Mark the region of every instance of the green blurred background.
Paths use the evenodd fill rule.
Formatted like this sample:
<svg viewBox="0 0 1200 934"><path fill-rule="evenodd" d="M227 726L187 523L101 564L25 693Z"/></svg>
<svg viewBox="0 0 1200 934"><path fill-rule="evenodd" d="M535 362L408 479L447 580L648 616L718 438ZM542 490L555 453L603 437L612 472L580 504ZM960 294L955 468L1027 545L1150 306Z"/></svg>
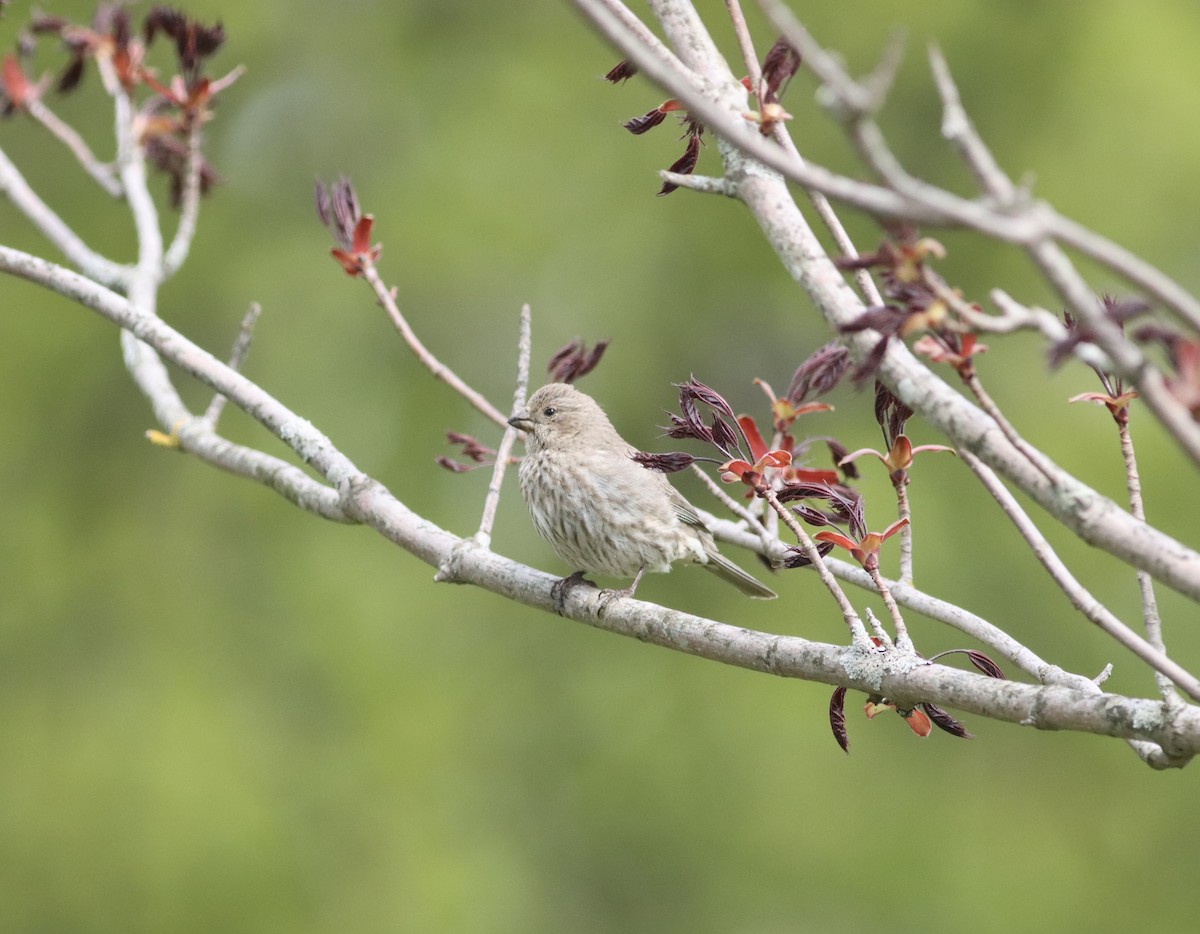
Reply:
<svg viewBox="0 0 1200 934"><path fill-rule="evenodd" d="M969 720L977 739L915 738L895 716L865 722L850 697L851 757L828 734L828 687L778 680L669 653L433 580L431 569L365 530L321 523L265 490L146 444L147 409L121 367L115 330L95 317L20 282L0 282L0 864L0 930L25 932L240 931L730 931L1193 930L1197 911L1195 771L1151 773L1118 742ZM187 9L230 33L217 70L245 63L249 72L222 100L208 150L225 181L206 205L190 263L162 292L163 316L222 356L249 301L265 308L246 372L329 434L352 458L427 517L463 535L475 529L486 473L452 476L433 466L447 428L497 435L416 365L363 288L338 271L310 205L313 179L351 174L384 246L382 266L420 335L437 354L503 407L510 396L518 306L532 303L537 361L574 336L614 340L605 364L585 382L634 444L653 449L674 382L693 372L746 409L759 404L755 375L784 388L794 366L828 336L736 203L682 192L656 200L656 173L681 151L670 125L636 139L617 125L663 97L639 79L615 89L598 80L617 58L564 3L194 0ZM922 49L931 38L942 43L973 116L1010 172L1037 171L1037 192L1199 289L1194 253L1200 135L1195 114L1200 12L1189 0L1080 4L949 2L818 3L799 9L817 35L865 72L894 27L907 27L911 49L883 123L915 172L969 192L969 179L943 144ZM957 463L943 456L919 464L913 482L919 584L994 619L1052 661L1089 675L1114 662L1113 690L1151 694L1144 669L1075 616ZM1121 496L1118 457L1105 413L1064 403L1095 384L1075 365L1049 378L1036 341L994 341L981 375L1024 433L1101 490ZM835 642L846 638L837 614L803 571L773 579L782 600L753 605L708 576L684 570L645 583L642 596L737 624ZM25 119L0 124L0 143L86 239L119 259L131 256L130 226ZM944 274L977 299L998 284L1028 301L1052 301L1017 251L948 233ZM1195 531L1195 477L1147 421L1137 427L1151 518L1181 537ZM800 147L817 161L860 172L801 75L787 94ZM1138 616L1132 575L1044 523L1085 582L1127 620ZM510 489L494 538L503 553L563 573ZM839 389L835 414L812 416L807 430L874 445L869 396ZM76 96L50 102L109 153L108 116L92 73ZM1200 658L1194 606L1164 594L1169 636L1184 663ZM890 520L887 482L869 467L865 487L875 528ZM953 633L916 618L910 625L926 653L965 642ZM43 250L22 219L2 203L3 242ZM280 453L283 448L232 410L224 423L230 435ZM721 1L700 3L733 59ZM17 0L0 26L7 47L29 6ZM86 18L88 3L45 0L46 11ZM864 248L879 239L871 221L849 218ZM195 409L207 394L182 380ZM914 421L917 441L942 440ZM711 145L698 170L717 170Z"/></svg>

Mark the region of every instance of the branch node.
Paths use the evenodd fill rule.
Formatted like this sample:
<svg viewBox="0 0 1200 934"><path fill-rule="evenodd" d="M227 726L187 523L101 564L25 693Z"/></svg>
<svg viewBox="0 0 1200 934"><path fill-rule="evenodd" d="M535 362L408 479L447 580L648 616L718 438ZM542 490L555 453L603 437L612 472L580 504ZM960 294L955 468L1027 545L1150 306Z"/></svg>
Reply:
<svg viewBox="0 0 1200 934"><path fill-rule="evenodd" d="M463 556L469 551L489 551L487 542L483 540L485 534L481 533L473 537L459 540L450 550L443 561L439 564L433 580L440 583L462 584L469 583L462 573Z"/></svg>

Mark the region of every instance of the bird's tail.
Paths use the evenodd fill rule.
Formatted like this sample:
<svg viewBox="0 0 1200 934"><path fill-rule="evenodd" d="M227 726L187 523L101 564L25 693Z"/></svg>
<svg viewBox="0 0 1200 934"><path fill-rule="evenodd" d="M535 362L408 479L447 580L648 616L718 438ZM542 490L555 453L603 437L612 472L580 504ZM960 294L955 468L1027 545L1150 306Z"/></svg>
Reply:
<svg viewBox="0 0 1200 934"><path fill-rule="evenodd" d="M724 580L732 584L745 594L753 598L768 599L773 599L777 597L776 593L761 583L750 574L715 550L710 550L707 555L708 561L702 566Z"/></svg>

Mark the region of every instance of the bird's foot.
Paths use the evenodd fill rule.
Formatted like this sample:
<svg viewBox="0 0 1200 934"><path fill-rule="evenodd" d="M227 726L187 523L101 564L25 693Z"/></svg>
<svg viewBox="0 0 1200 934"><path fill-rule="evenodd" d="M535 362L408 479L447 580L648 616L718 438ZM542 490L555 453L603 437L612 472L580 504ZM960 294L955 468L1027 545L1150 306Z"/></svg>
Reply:
<svg viewBox="0 0 1200 934"><path fill-rule="evenodd" d="M600 601L600 613L604 611L612 600L634 596L637 587L645 572L645 568L641 568L638 572L630 586L622 589L607 589L601 590L599 597Z"/></svg>
<svg viewBox="0 0 1200 934"><path fill-rule="evenodd" d="M595 583L586 579L583 571L577 571L572 574L556 582L552 587L551 592L552 600L555 611L559 616L564 615L565 602L570 591L583 584L596 589Z"/></svg>

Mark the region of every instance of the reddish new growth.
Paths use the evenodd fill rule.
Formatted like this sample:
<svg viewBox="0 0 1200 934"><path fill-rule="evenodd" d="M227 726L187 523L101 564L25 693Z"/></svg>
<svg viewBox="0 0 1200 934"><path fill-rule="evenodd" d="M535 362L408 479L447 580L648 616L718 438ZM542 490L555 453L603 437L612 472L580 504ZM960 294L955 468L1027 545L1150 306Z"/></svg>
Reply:
<svg viewBox="0 0 1200 934"><path fill-rule="evenodd" d="M693 173L698 161L701 145L701 138L704 129L703 124L689 118L686 122L688 128L685 134L688 141L683 155L668 168L669 172L680 175L689 175ZM661 196L669 194L679 187L675 182L665 181L656 195Z"/></svg>
<svg viewBox="0 0 1200 934"><path fill-rule="evenodd" d="M1128 424L1130 404L1138 395L1136 390L1126 389L1123 378L1093 366L1093 371L1100 381L1103 391L1082 393L1072 397L1069 402L1089 401L1104 405L1119 427ZM1050 358L1052 366L1057 366L1081 344L1094 342L1095 336L1092 328L1084 325L1068 312L1064 317L1068 335L1051 349ZM1149 310L1150 306L1140 299L1119 299L1105 294L1101 299L1104 317L1124 331L1127 322ZM1142 342L1162 342L1172 357L1172 364L1178 368L1178 360L1172 352L1172 348L1187 345L1180 335L1155 325L1150 325L1138 329L1133 336ZM1197 410L1192 408L1194 416Z"/></svg>
<svg viewBox="0 0 1200 934"><path fill-rule="evenodd" d="M607 339L599 341L589 350L585 342L577 338L562 347L552 355L547 366L547 371L553 382L572 383L593 370L599 363L609 343Z"/></svg>
<svg viewBox="0 0 1200 934"><path fill-rule="evenodd" d="M203 158L192 152L192 135L210 119L217 94L238 78L238 69L219 79L210 79L203 70L226 40L222 24L205 26L168 7L152 6L142 23L141 36L137 35L128 10L116 4L101 4L90 26L78 26L61 17L36 16L22 38L21 49L31 51L37 35L59 36L70 57L55 86L61 94L79 87L89 61L97 61L114 78L121 92L131 97L142 88L151 94L136 114L134 128L149 163L171 178L171 204L180 205L194 158L196 177L201 195L207 192L219 177ZM26 108L43 90L47 82L30 83L15 59L8 58L3 65L5 112ZM159 36L171 39L178 72L164 79L146 61L147 52Z"/></svg>
<svg viewBox="0 0 1200 934"><path fill-rule="evenodd" d="M758 99L760 111L745 113L746 119L758 124L760 133L770 137L776 126L793 117L783 109L779 102L782 91L801 63L801 55L781 36L768 52L761 66L762 82L759 89L754 88L749 75L741 79L742 85Z"/></svg>
<svg viewBox="0 0 1200 934"><path fill-rule="evenodd" d="M621 61L608 72L604 75L604 79L614 84L623 83L638 73L638 68L630 60L626 59Z"/></svg>
<svg viewBox="0 0 1200 934"><path fill-rule="evenodd" d="M764 60L762 68L763 82L760 98L760 111L746 116L758 123L762 134L768 135L776 124L790 117L779 104L779 98L787 82L800 65L800 55L781 37L774 44ZM683 154L666 171L679 175L693 174L698 162L704 130L703 124L687 113L679 100L669 99L645 113L625 121L622 126L634 135L641 135L663 123L670 112L683 111L684 132L680 138L687 140ZM637 74L637 67L628 60L622 60L603 77L612 84L620 84ZM666 181L657 194L661 197L679 188L675 182ZM743 79L743 84L749 85L749 79Z"/></svg>
<svg viewBox="0 0 1200 934"><path fill-rule="evenodd" d="M317 213L322 223L340 244L340 248L333 248L330 252L349 276L361 276L366 269L376 263L381 253L381 246L370 244L374 216L362 213L352 184L347 178L343 177L328 187L318 181L315 186L315 204Z"/></svg>
<svg viewBox="0 0 1200 934"><path fill-rule="evenodd" d="M1186 407L1194 419L1200 421L1200 342L1194 339L1181 339L1171 344L1171 357L1175 375L1167 379L1167 387L1180 403Z"/></svg>
<svg viewBox="0 0 1200 934"><path fill-rule="evenodd" d="M678 100L668 99L646 113L623 122L622 126L634 135L641 135L663 123L670 112L683 112L684 132L680 138L687 138L684 153L667 169L674 174L692 174L698 161L704 129L703 124L691 117ZM605 79L614 84L622 83L637 73L637 68L627 60L623 60L605 75ZM658 192L660 196L675 190L679 186L666 181Z"/></svg>
<svg viewBox="0 0 1200 934"><path fill-rule="evenodd" d="M952 448L942 445L931 444L914 446L904 432L905 423L912 414L912 410L899 401L882 383L876 382L875 415L883 433L886 453L867 448L857 450L842 457L838 466L847 466L860 457L867 455L875 456L888 468L891 481L896 488L907 485L909 481L908 472L912 465L916 454L926 452L944 452L955 453Z"/></svg>
<svg viewBox="0 0 1200 934"><path fill-rule="evenodd" d="M762 65L763 95L763 102L769 104L778 102L788 82L798 69L802 60L799 52L788 43L785 38L779 37L764 58Z"/></svg>
<svg viewBox="0 0 1200 934"><path fill-rule="evenodd" d="M769 484L766 476L768 472L790 467L792 460L792 451L781 448L768 449L750 416L736 416L729 404L719 393L694 378L676 386L680 392L680 415L669 414L670 424L665 431L672 438L697 440L714 447L725 457L719 468L722 480L726 482L742 482L761 494ZM637 459L647 466L666 471L682 469L697 460L716 460L712 458L695 458L682 453L667 455L637 455ZM702 408L710 412L706 423Z"/></svg>
<svg viewBox="0 0 1200 934"><path fill-rule="evenodd" d="M622 126L633 135L641 135L664 122L668 113L684 109L683 105L675 99L669 99L646 113L623 122Z"/></svg>
<svg viewBox="0 0 1200 934"><path fill-rule="evenodd" d="M845 270L878 269L887 304L869 308L841 330L845 333L873 330L882 336L854 371L853 380L860 384L877 372L888 344L893 338L905 339L916 333L925 332L926 336L914 346L914 350L950 364L967 380L974 375L972 357L987 350L954 314L944 298L944 285L928 267L927 260L944 258L945 250L937 240L917 237L913 228L902 226L873 253L838 260L836 265Z"/></svg>
<svg viewBox="0 0 1200 934"><path fill-rule="evenodd" d="M470 471L483 466L489 466L495 462L497 451L479 441L473 436L453 431L447 431L446 436L448 443L462 447L461 454L473 463L469 464L454 460L445 456L438 456L434 461L440 466L452 472L458 473Z"/></svg>
<svg viewBox="0 0 1200 934"><path fill-rule="evenodd" d="M33 84L26 75L17 57L11 53L5 56L0 74L0 116L8 117L17 111L26 109L33 100L40 96L44 88L42 84Z"/></svg>
<svg viewBox="0 0 1200 934"><path fill-rule="evenodd" d="M892 523L881 532L868 532L855 539L842 533L828 530L819 532L813 536L815 540L826 542L846 549L865 570L870 571L879 570L879 552L884 541L909 524L909 519L904 517Z"/></svg>
<svg viewBox="0 0 1200 934"><path fill-rule="evenodd" d="M670 472L681 470L699 461L717 462L721 479L728 483L739 482L748 487L747 497L772 495L781 503L797 504L790 507L797 516L813 526L848 525L855 535L866 535L861 498L856 491L839 483L837 471L796 466L796 458L808 448L808 441L797 443L789 432L793 421L803 413L828 409L823 403L804 403L804 394L815 385L830 387L846 366L840 354L827 346L799 368L789 394L780 400L761 382L771 401L774 431L769 445L750 416L737 416L722 395L694 378L680 385L680 414L669 414L668 437L697 440L714 447L725 460L693 456L682 452L634 455L647 468ZM808 565L809 559L802 549L794 548L785 556L781 566L793 568ZM833 543L822 543L817 550L824 556L834 547Z"/></svg>
<svg viewBox="0 0 1200 934"><path fill-rule="evenodd" d="M960 738L974 738L963 724L939 706L924 701L909 708L903 708L893 701L879 694L871 694L864 703L864 713L868 720L888 710L898 713L916 736L924 737L930 734L933 726ZM844 706L847 689L839 686L833 693L829 706L829 721L835 740L843 751L849 753L849 745ZM989 677L1004 679L1004 674L996 663L985 654L974 650L952 649L932 657L931 662L946 655L964 653L976 668ZM879 640L875 639L876 646L882 647Z"/></svg>
<svg viewBox="0 0 1200 934"><path fill-rule="evenodd" d="M1200 421L1200 340L1193 336L1187 336L1160 325L1146 325L1133 332L1133 338L1142 343L1155 343L1161 345L1166 352L1169 364L1172 371L1165 379L1166 389L1189 411L1194 420Z"/></svg>

